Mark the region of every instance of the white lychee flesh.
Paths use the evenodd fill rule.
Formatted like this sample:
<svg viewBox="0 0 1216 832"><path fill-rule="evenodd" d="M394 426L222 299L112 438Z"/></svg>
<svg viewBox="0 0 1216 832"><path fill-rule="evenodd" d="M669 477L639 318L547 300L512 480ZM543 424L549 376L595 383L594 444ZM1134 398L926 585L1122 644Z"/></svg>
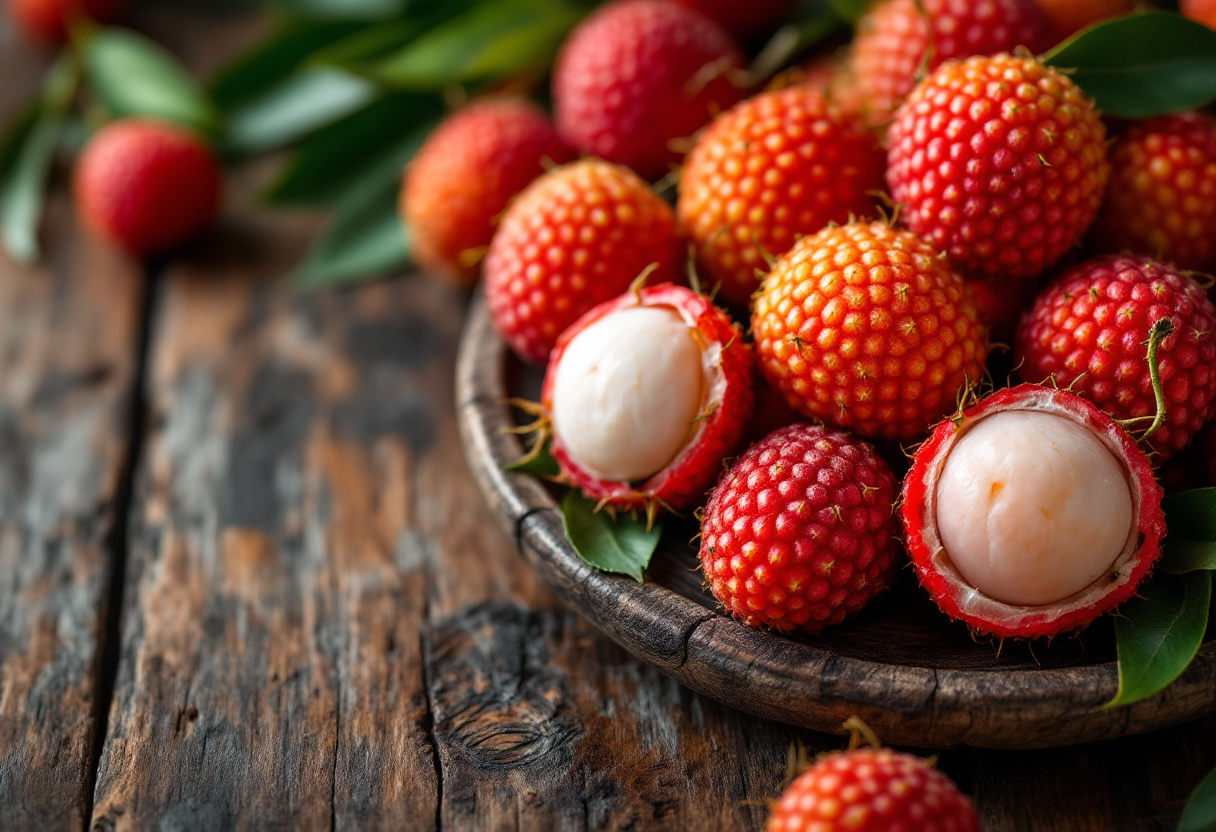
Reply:
<svg viewBox="0 0 1216 832"><path fill-rule="evenodd" d="M1132 496L1124 469L1101 439L1081 424L1062 416L1037 411L1005 411L985 418L963 435L946 457L937 485L936 518L941 544L963 579L988 597L1011 605L1038 606L1059 602L1085 589L1110 569L1128 542L1133 518Z"/></svg>
<svg viewBox="0 0 1216 832"><path fill-rule="evenodd" d="M555 434L573 461L591 474L605 480L626 482L647 479L664 469L686 445L702 405L704 378L702 353L691 328L673 309L658 307L637 307L618 310L591 324L569 342L557 368L552 391L551 418Z"/></svg>

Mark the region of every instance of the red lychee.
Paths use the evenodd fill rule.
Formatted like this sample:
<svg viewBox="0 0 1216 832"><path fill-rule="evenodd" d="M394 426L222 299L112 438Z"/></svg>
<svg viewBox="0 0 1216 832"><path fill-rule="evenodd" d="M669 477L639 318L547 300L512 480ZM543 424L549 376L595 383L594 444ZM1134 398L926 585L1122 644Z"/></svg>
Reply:
<svg viewBox="0 0 1216 832"><path fill-rule="evenodd" d="M66 39L69 25L76 19L105 23L116 19L125 5L124 0L8 0L9 16L28 38L48 46L58 45Z"/></svg>
<svg viewBox="0 0 1216 832"><path fill-rule="evenodd" d="M1216 30L1216 0L1181 0L1180 7L1182 14L1188 18Z"/></svg>
<svg viewBox="0 0 1216 832"><path fill-rule="evenodd" d="M1086 27L1103 20L1119 16L1133 10L1133 0L1034 0L1050 21L1060 39L1066 38Z"/></svg>

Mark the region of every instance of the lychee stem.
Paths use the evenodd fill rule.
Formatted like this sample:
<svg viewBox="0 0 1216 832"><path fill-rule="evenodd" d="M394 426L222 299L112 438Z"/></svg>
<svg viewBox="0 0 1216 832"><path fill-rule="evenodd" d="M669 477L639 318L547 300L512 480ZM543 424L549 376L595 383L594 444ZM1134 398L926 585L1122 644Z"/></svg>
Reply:
<svg viewBox="0 0 1216 832"><path fill-rule="evenodd" d="M1131 425L1149 418L1153 419L1151 425L1138 437L1138 441L1146 441L1164 424L1167 408L1164 390L1161 380L1158 353L1161 342L1174 333L1175 329L1169 318L1161 318L1153 325L1149 334L1147 355L1146 359L1149 366L1150 378L1156 405L1156 414L1152 417L1139 417L1118 422L1125 429L1129 429Z"/></svg>

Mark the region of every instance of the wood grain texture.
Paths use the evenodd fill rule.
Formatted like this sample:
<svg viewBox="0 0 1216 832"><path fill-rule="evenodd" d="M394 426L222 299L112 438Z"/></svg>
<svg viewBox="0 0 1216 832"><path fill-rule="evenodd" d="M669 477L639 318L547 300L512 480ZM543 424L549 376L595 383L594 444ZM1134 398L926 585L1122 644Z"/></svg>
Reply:
<svg viewBox="0 0 1216 832"><path fill-rule="evenodd" d="M525 557L564 598L624 647L707 695L757 715L822 731L836 731L850 715L858 715L891 742L941 748L965 745L994 748L1053 747L1129 735L1171 725L1216 711L1216 641L1205 645L1185 676L1161 694L1129 707L1108 710L1098 707L1113 697L1118 683L1108 625L1093 628L1082 642L1060 639L1052 647L1006 644L1004 649L971 643L966 630L933 611L908 576L901 576L893 592L854 620L815 637L788 638L749 628L717 612L712 598L699 586L696 557L686 542L696 530L680 526L665 537L646 585L594 571L579 559L564 536L553 496L533 478L503 472L503 466L523 455L519 441L504 431L515 423L505 398L528 393L507 383L529 383L512 367L481 303L471 313L458 370L459 414L473 472L504 529L514 534Z"/></svg>
<svg viewBox="0 0 1216 832"><path fill-rule="evenodd" d="M134 398L143 279L140 269L121 255L89 242L76 227L67 199L54 199L46 233L53 250L44 266L26 270L0 259L0 672L0 828L8 830L82 828L87 819L99 706L106 602L112 575L117 506L128 449L128 419Z"/></svg>

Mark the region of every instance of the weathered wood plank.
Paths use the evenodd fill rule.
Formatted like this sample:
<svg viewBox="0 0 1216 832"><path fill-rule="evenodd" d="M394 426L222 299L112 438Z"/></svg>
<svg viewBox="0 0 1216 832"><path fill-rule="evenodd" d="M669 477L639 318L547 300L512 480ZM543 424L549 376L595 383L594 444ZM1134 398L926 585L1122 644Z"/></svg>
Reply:
<svg viewBox="0 0 1216 832"><path fill-rule="evenodd" d="M0 258L0 827L7 830L81 828L87 819L97 725L104 696L101 686L106 604L114 563L114 539L136 377L143 278L139 268L121 255L90 242L76 226L67 199L53 199L45 237L50 250L44 266L26 270Z"/></svg>

